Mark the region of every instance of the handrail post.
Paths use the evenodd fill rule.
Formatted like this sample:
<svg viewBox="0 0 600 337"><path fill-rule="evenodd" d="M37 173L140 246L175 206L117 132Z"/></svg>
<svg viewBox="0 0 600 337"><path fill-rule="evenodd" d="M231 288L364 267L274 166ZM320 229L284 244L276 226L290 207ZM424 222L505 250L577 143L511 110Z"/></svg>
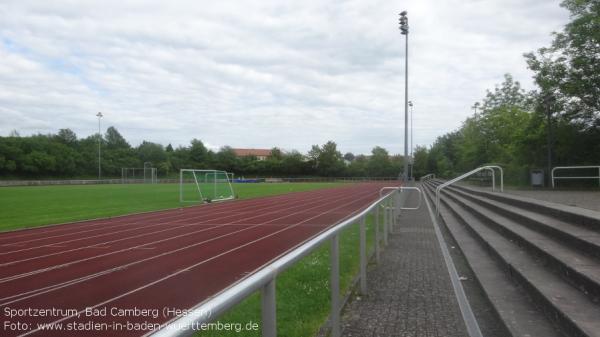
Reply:
<svg viewBox="0 0 600 337"><path fill-rule="evenodd" d="M398 224L399 201L399 197L395 192L392 199L392 225L390 229L390 233L393 234Z"/></svg>
<svg viewBox="0 0 600 337"><path fill-rule="evenodd" d="M383 208L383 231L384 241L384 245L387 246L388 242L388 220L389 222L387 203L387 199L385 202L384 200L382 204Z"/></svg>
<svg viewBox="0 0 600 337"><path fill-rule="evenodd" d="M379 265L380 259L380 246L379 221L379 206L375 208L374 213L374 220L373 220L375 228L375 253L376 261Z"/></svg>
<svg viewBox="0 0 600 337"><path fill-rule="evenodd" d="M366 219L366 215L361 218L359 228L360 226L360 290L361 294L365 295L367 291L366 276Z"/></svg>
<svg viewBox="0 0 600 337"><path fill-rule="evenodd" d="M331 337L338 337L341 335L340 324L340 295L339 272L339 239L337 234L331 238L330 260L331 266L330 282L331 286L331 317L330 321L331 325Z"/></svg>
<svg viewBox="0 0 600 337"><path fill-rule="evenodd" d="M276 292L275 277L274 277L262 287L261 295L262 309L262 337L277 337L276 320Z"/></svg>

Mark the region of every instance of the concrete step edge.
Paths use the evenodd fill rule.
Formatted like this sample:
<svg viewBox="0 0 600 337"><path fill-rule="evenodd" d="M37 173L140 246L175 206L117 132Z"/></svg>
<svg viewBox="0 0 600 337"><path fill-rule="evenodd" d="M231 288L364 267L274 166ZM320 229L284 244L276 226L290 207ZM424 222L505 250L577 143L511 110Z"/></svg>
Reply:
<svg viewBox="0 0 600 337"><path fill-rule="evenodd" d="M599 326L583 326L580 317L575 318L572 316L581 316L581 313L573 314L568 305L576 299L585 310L581 311L595 315L600 315L600 309L588 300L580 293L554 274L542 267L537 263L528 263L527 268L519 267L517 261L511 260L506 255L511 252L506 249L501 252L498 244L514 245L513 251L519 247L491 229L487 228L465 210L453 202L444 198L443 202L454 214L487 249L491 253L506 267L508 273L517 284L523 286L538 308L551 320L556 320L563 332L570 336L577 336L596 337L600 336L600 324L594 321L590 324ZM555 299L545 287L550 283L561 286L561 294L567 293L567 297L563 298L565 303L556 302ZM541 274L547 283L536 282L533 273ZM495 237L496 243L491 242L491 237ZM525 255L524 258L533 259ZM476 222L478 225L471 224Z"/></svg>
<svg viewBox="0 0 600 337"><path fill-rule="evenodd" d="M458 245L474 275L492 305L494 311L506 329L512 337L531 336L537 336L558 337L563 336L547 317L535 307L523 290L514 283L507 274L507 270L502 265L498 263L495 257L491 256L477 239L465 229L461 232L458 221L443 204L441 211L441 221ZM434 191L426 187L426 196L434 200ZM477 246L485 249L483 254L477 249L464 248L467 246ZM514 300L507 302L507 296Z"/></svg>
<svg viewBox="0 0 600 337"><path fill-rule="evenodd" d="M544 234L534 232L526 227L522 229L518 228L520 224L506 217L500 215L501 219L493 219L493 215L487 212L495 213L493 211L476 209L468 200L460 199L461 197L456 195L452 195L447 191L443 191L447 195L481 221L483 221L494 230L509 240L513 240L526 249L535 256L545 260L554 272L558 273L567 282L576 289L591 297L591 302L600 303L600 280L584 271L576 269L569 264L569 260L575 260L570 256L565 256L564 252L557 251L557 249L545 249L533 240L529 240L526 235L543 238ZM555 247L561 243L551 238L554 242ZM578 250L570 249L576 256ZM580 255L581 260L586 258ZM595 264L600 267L600 262ZM510 223L514 223L513 227Z"/></svg>

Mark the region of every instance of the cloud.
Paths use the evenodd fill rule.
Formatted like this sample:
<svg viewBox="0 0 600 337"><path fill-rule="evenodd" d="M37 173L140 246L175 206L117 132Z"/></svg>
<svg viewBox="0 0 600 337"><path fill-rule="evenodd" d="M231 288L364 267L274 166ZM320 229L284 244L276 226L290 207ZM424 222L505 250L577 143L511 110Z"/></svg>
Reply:
<svg viewBox="0 0 600 337"><path fill-rule="evenodd" d="M96 132L96 111L104 112L104 126L115 125L134 145L144 140L183 146L193 138L201 139L215 148L223 145L308 150L312 145L335 139L342 150L365 154L378 144L393 153L403 152L404 41L397 28L397 12L408 8L411 29L409 45L410 76L409 97L415 102L414 144L430 145L437 136L456 128L471 111L470 106L510 72L527 87L533 87L521 54L549 44L552 30L558 30L568 21L567 11L558 7L558 1L538 0L427 0L399 2L372 0L283 2L274 0L201 2L195 1L88 1L62 0L47 2L28 0L8 0L0 10L0 135L6 135L15 128L23 134L56 132L60 128L72 128L81 137Z"/></svg>

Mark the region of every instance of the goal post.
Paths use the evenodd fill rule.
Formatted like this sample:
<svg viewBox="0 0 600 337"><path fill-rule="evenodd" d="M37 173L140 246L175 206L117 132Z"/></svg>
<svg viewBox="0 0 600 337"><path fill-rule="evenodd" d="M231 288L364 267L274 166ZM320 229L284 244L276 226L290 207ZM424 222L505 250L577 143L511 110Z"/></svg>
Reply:
<svg viewBox="0 0 600 337"><path fill-rule="evenodd" d="M234 199L234 195L233 188L231 184L231 174L225 171L217 170L180 169L179 186L180 202L205 202L220 201Z"/></svg>
<svg viewBox="0 0 600 337"><path fill-rule="evenodd" d="M125 167L121 169L121 181L123 184L132 183L146 183L157 184L157 168L152 167L134 168L125 168Z"/></svg>

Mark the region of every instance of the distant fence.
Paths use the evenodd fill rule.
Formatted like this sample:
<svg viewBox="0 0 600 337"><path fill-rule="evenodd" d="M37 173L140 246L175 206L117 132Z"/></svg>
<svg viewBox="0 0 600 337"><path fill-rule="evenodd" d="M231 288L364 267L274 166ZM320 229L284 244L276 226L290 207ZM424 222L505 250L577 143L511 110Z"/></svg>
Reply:
<svg viewBox="0 0 600 337"><path fill-rule="evenodd" d="M116 179L104 179L100 180L96 179L55 180L0 180L0 187L21 186L37 186L60 185L85 185L108 184L121 184L123 183L122 179L114 178ZM365 181L395 181L399 179L396 177L302 177L270 178L251 178L260 181L258 182L274 183L293 182L291 183L308 182L343 182L351 183ZM156 183L179 183L179 179L158 179ZM125 183L144 184L144 179L130 179Z"/></svg>

